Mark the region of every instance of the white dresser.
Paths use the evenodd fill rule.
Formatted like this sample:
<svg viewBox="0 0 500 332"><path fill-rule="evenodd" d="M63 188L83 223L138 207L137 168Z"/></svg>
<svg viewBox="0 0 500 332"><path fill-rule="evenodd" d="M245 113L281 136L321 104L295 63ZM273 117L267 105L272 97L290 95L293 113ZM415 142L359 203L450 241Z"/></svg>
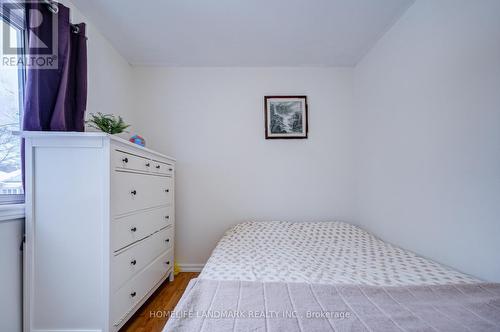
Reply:
<svg viewBox="0 0 500 332"><path fill-rule="evenodd" d="M24 303L24 331L117 331L159 286L168 277L173 281L174 249L174 187L175 159L144 148L116 137L100 133L27 132L22 135L26 138L26 225Z"/></svg>

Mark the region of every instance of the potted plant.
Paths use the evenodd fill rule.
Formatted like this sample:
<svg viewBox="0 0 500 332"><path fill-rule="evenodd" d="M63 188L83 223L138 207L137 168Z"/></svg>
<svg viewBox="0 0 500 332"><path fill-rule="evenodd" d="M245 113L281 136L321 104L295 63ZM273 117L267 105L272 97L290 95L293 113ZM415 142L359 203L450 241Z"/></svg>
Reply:
<svg viewBox="0 0 500 332"><path fill-rule="evenodd" d="M117 117L111 114L104 114L99 112L97 113L90 113L90 119L86 123L91 127L102 131L109 134L118 134L123 132L131 125L127 125L120 116Z"/></svg>

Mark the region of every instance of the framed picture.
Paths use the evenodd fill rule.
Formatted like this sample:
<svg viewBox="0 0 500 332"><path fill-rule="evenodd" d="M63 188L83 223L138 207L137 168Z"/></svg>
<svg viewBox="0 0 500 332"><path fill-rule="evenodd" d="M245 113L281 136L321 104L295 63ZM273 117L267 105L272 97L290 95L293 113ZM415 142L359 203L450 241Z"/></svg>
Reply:
<svg viewBox="0 0 500 332"><path fill-rule="evenodd" d="M266 139L302 139L307 138L308 132L308 121L307 96L265 96L265 115Z"/></svg>

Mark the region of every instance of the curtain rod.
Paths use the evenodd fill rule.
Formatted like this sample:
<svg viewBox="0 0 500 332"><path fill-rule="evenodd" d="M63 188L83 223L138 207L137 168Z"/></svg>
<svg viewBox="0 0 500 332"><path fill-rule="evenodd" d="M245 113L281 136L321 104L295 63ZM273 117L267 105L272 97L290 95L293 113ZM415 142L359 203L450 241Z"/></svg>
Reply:
<svg viewBox="0 0 500 332"><path fill-rule="evenodd" d="M48 6L49 12L50 10L53 14L57 15L59 11L58 3L52 0L45 0L43 2ZM73 29L72 32L76 33L77 35L80 31L80 30L79 26L74 24L70 24Z"/></svg>

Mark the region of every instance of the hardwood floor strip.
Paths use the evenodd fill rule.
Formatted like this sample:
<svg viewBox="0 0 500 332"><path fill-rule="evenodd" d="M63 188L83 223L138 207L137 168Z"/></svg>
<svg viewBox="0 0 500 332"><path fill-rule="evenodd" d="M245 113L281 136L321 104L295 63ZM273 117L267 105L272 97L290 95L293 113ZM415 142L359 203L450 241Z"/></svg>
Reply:
<svg viewBox="0 0 500 332"><path fill-rule="evenodd" d="M123 332L161 332L168 319L167 313L173 310L184 292L190 280L197 277L200 274L196 272L182 272L184 273L179 273L171 283L167 281L162 284L158 289L138 311L134 315L120 331Z"/></svg>

